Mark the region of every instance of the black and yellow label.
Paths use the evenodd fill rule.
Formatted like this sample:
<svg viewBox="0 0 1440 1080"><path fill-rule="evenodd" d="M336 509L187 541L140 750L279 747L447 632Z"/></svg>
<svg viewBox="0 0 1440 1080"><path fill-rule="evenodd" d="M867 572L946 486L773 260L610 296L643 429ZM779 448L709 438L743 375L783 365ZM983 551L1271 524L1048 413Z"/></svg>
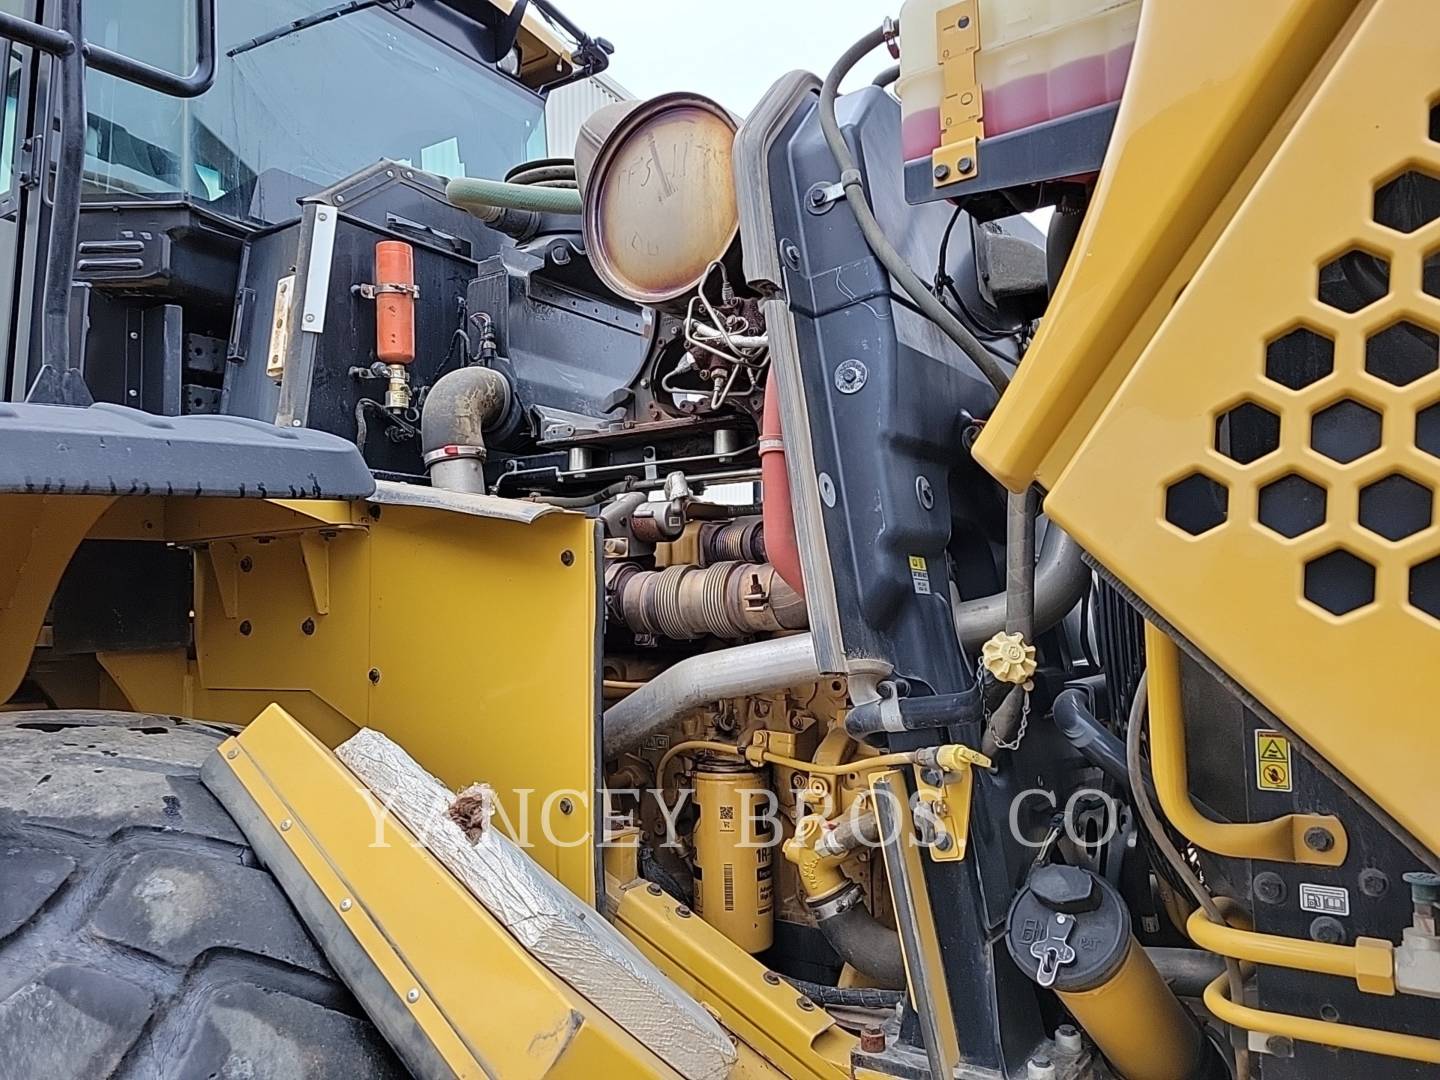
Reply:
<svg viewBox="0 0 1440 1080"><path fill-rule="evenodd" d="M1263 791L1289 792L1293 790L1291 746L1288 737L1277 731L1261 729L1255 732L1256 750L1257 788Z"/></svg>
<svg viewBox="0 0 1440 1080"><path fill-rule="evenodd" d="M907 558L912 580L914 592L919 595L928 595L932 593L927 560L922 556L912 555Z"/></svg>

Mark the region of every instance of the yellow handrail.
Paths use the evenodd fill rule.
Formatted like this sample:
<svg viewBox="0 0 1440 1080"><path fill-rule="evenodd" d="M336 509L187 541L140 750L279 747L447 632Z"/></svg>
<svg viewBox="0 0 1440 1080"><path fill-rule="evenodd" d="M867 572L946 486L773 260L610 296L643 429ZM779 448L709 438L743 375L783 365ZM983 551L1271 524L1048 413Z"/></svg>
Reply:
<svg viewBox="0 0 1440 1080"><path fill-rule="evenodd" d="M1222 823L1211 820L1197 810L1190 795L1181 692L1179 651L1169 635L1148 621L1145 626L1149 704L1151 762L1158 799L1166 816L1179 832L1200 848L1223 856L1329 866L1342 865L1348 852L1348 838L1340 819L1328 815L1293 814L1258 823ZM1327 848L1307 843L1307 836L1324 837Z"/></svg>
<svg viewBox="0 0 1440 1080"><path fill-rule="evenodd" d="M1187 934L1198 947L1231 958L1252 963L1354 979L1361 991L1387 996L1395 995L1393 943L1381 939L1362 937L1353 945L1336 945L1296 939L1214 924L1203 911L1197 909L1187 921Z"/></svg>
<svg viewBox="0 0 1440 1080"><path fill-rule="evenodd" d="M1222 975L1207 986L1203 996L1204 1004L1217 1019L1243 1030L1256 1031L1337 1048L1422 1062L1440 1064L1440 1040L1302 1017L1253 1008L1230 1000L1226 976Z"/></svg>

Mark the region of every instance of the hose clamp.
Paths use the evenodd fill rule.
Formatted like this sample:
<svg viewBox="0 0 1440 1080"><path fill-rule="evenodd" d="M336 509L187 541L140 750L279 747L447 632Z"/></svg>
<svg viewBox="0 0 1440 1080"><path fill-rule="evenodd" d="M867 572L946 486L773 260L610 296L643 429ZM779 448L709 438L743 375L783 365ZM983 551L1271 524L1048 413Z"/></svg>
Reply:
<svg viewBox="0 0 1440 1080"><path fill-rule="evenodd" d="M885 16L881 26L882 39L892 59L900 60L900 23L892 16Z"/></svg>
<svg viewBox="0 0 1440 1080"><path fill-rule="evenodd" d="M863 898L859 886L852 882L836 894L816 900L807 901L807 907L816 920L822 922L844 913L862 904Z"/></svg>
<svg viewBox="0 0 1440 1080"><path fill-rule="evenodd" d="M427 469L438 463L443 461L468 458L482 461L486 460L487 454L485 447L469 445L453 445L446 445L424 454L422 460Z"/></svg>

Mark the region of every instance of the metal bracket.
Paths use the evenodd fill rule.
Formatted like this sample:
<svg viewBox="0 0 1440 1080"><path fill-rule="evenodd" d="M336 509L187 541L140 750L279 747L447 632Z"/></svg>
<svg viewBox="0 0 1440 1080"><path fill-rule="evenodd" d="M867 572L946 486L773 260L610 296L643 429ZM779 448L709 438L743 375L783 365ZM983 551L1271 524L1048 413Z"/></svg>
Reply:
<svg viewBox="0 0 1440 1080"><path fill-rule="evenodd" d="M218 540L210 543L206 549L216 582L217 590L225 617L232 620L238 618L238 577L240 557L235 543L227 541Z"/></svg>
<svg viewBox="0 0 1440 1080"><path fill-rule="evenodd" d="M932 176L936 188L978 176L978 143L984 137L983 102L974 60L980 48L979 0L961 0L937 13L937 58L943 69L943 92L940 106L941 144L932 154Z"/></svg>
<svg viewBox="0 0 1440 1080"><path fill-rule="evenodd" d="M300 533L301 553L316 615L325 615L330 613L330 538L324 532L312 532Z"/></svg>
<svg viewBox="0 0 1440 1080"><path fill-rule="evenodd" d="M927 817L935 833L926 848L930 858L937 862L960 862L966 857L974 777L971 763L966 761L953 771L942 771L936 768L917 766L915 770L918 802L915 815Z"/></svg>

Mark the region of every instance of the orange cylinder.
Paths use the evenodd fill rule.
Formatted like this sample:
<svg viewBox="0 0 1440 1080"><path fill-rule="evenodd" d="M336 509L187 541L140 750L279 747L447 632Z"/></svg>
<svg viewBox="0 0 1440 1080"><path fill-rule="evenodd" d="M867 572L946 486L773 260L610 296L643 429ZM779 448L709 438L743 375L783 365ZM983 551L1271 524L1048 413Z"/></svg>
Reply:
<svg viewBox="0 0 1440 1080"><path fill-rule="evenodd" d="M375 252L376 316L377 337L376 352L378 360L387 364L410 364L415 358L415 330L414 259L412 246L404 241L377 241Z"/></svg>

